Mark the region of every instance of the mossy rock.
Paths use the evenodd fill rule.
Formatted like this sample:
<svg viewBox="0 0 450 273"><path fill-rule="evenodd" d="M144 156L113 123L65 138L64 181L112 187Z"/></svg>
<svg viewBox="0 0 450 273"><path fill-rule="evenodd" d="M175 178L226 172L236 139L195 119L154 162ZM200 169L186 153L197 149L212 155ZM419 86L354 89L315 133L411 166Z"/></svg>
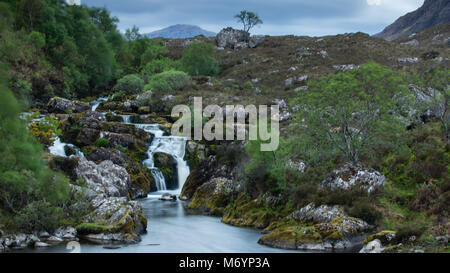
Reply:
<svg viewBox="0 0 450 273"><path fill-rule="evenodd" d="M258 243L269 246L277 248L288 249L293 249L291 250L297 249L298 233L297 229L294 227L286 227L280 228L275 230L269 234L265 235L259 239Z"/></svg>
<svg viewBox="0 0 450 273"><path fill-rule="evenodd" d="M277 221L283 216L278 213L273 211L269 208L262 206L260 200L248 200L244 194L240 194L236 201L232 204L226 208L224 217L222 218L222 222L236 226L249 227L254 227L259 229L263 229L269 226L272 222Z"/></svg>
<svg viewBox="0 0 450 273"><path fill-rule="evenodd" d="M156 184L154 178L148 169L142 166L138 163L131 161L129 161L126 168L127 172L129 173L131 182L129 191L131 199L141 198L146 197L148 193L152 191L156 191Z"/></svg>
<svg viewBox="0 0 450 273"><path fill-rule="evenodd" d="M396 233L395 231L385 230L369 236L365 239L364 243L366 244L376 239L380 240L380 242L384 245L389 245L393 242L396 235Z"/></svg>
<svg viewBox="0 0 450 273"><path fill-rule="evenodd" d="M225 208L228 204L231 196L221 191L216 191L218 184L216 184L222 182L221 178L216 178L201 186L196 190L193 198L187 208L196 210L200 210L207 213L217 216L222 216Z"/></svg>
<svg viewBox="0 0 450 273"><path fill-rule="evenodd" d="M154 161L155 167L159 168L164 176L167 188L170 189L177 189L178 187L178 180L177 163L175 159L171 156L167 154L161 153L155 153L154 156Z"/></svg>

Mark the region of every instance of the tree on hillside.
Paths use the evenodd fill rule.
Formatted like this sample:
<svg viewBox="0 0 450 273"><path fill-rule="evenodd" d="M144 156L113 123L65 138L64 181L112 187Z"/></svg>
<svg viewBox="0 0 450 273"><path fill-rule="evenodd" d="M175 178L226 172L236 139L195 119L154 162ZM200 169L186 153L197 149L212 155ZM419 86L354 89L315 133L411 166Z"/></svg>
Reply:
<svg viewBox="0 0 450 273"><path fill-rule="evenodd" d="M390 69L374 63L368 63L355 70L347 72L342 72L330 76L326 76L310 84L310 91L301 93L297 99L301 110L297 117L299 124L297 132L311 135L315 137L304 137L305 141L309 139L327 147L335 147L349 162L358 163L363 155L374 155L373 151L380 146L394 146L391 141L398 138L398 133L404 131L404 123L405 115L402 115L401 109L411 102L407 87L402 77ZM317 146L312 144L305 147Z"/></svg>
<svg viewBox="0 0 450 273"><path fill-rule="evenodd" d="M247 32L248 32L255 26L259 24L263 24L263 22L256 13L244 10L234 16L234 18L238 19L238 22L243 24L243 30Z"/></svg>
<svg viewBox="0 0 450 273"><path fill-rule="evenodd" d="M425 84L429 86L426 90L426 95L431 99L423 106L425 110L431 109L439 120L442 125L447 143L450 144L450 73L449 69L435 67L428 72L423 75Z"/></svg>
<svg viewBox="0 0 450 273"><path fill-rule="evenodd" d="M143 36L139 33L139 28L137 26L133 26L132 29L127 29L125 33L125 36L128 41L134 41L139 39Z"/></svg>
<svg viewBox="0 0 450 273"><path fill-rule="evenodd" d="M181 64L182 70L188 73L192 76L211 76L219 74L219 66L217 61L214 57L214 45L201 42L195 42L190 44L189 44L185 50L181 59Z"/></svg>
<svg viewBox="0 0 450 273"><path fill-rule="evenodd" d="M11 216L10 224L17 228L30 231L35 230L44 230L56 227L59 223L59 219L62 215L62 206L66 201L69 195L69 186L68 179L61 175L50 170L42 157L42 146L37 143L36 139L28 133L24 122L19 119L21 108L11 92L6 86L7 80L0 78L0 136L1 140L0 145L0 215ZM8 73L0 67L0 77Z"/></svg>

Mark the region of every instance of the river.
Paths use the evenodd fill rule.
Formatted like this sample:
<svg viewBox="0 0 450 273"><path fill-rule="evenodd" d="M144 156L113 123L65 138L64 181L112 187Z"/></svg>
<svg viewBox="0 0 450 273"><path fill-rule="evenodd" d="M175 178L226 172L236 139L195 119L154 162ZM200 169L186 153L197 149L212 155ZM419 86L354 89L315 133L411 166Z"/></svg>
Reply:
<svg viewBox="0 0 450 273"><path fill-rule="evenodd" d="M139 200L143 207L144 216L148 219L148 230L146 234L141 235L142 240L139 244L121 245L116 245L119 249L105 249L103 245L80 241L80 253L262 253L301 252L299 251L291 251L267 247L257 243L258 239L262 236L259 230L248 228L236 227L221 223L220 218L189 213L184 207L185 202L180 200L174 201L159 201L160 193L151 193L147 198ZM46 253L67 253L72 252L72 249L67 249L66 243L61 245L33 250L31 249L22 250L21 252Z"/></svg>
<svg viewBox="0 0 450 273"><path fill-rule="evenodd" d="M61 253L77 251L84 253L198 253L258 253L281 252L293 252L287 250L277 249L264 246L257 243L258 239L262 236L261 232L255 229L236 227L221 223L221 219L216 217L194 214L185 209L186 202L181 200L171 201L162 201L158 199L166 192L178 195L189 173L189 168L184 158L186 139L172 136L163 136L163 132L157 124L132 124L153 135L154 139L148 149L149 158L142 164L150 169L156 181L158 189L166 189L165 180L159 169L154 167L153 155L156 151L171 155L177 162L177 168L179 180L178 189L173 191L160 191L149 194L147 198L138 200L143 208L143 213L148 221L147 233L141 235L142 241L137 244L124 244L114 245L115 249L110 249L111 244L103 245L80 241L79 248L74 249L66 243L46 248L21 250L20 252L49 253ZM51 153L60 156L65 156L64 146L73 144L63 143L57 138L54 145L50 149ZM107 98L101 98L91 103L93 112ZM125 123L130 124L128 115L122 115ZM84 156L80 151L78 156Z"/></svg>

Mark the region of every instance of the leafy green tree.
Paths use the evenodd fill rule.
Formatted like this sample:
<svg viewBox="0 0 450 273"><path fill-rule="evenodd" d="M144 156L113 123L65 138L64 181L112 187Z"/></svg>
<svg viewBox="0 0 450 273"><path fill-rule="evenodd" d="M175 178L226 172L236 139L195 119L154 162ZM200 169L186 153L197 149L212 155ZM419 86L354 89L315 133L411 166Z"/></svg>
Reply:
<svg viewBox="0 0 450 273"><path fill-rule="evenodd" d="M357 69L347 72L342 72L329 76L325 76L318 80L311 83L310 91L301 93L298 97L297 102L300 106L301 110L297 117L298 124L297 131L301 133L312 134L311 140L322 143L322 147L327 147L331 145L337 148L348 161L355 163L359 162L362 155L370 155L378 145L390 145L399 133L405 131L403 122L405 118L400 110L411 101L407 86L402 77L390 69L372 62L364 65Z"/></svg>
<svg viewBox="0 0 450 273"><path fill-rule="evenodd" d="M128 41L133 41L138 40L143 37L142 36L139 32L139 28L137 26L133 26L132 29L127 29L125 33L125 37L126 37Z"/></svg>
<svg viewBox="0 0 450 273"><path fill-rule="evenodd" d="M30 230L34 230L42 228L46 228L55 223L45 222L42 220L51 209L53 212L60 211L61 205L68 199L69 187L68 181L64 176L55 173L49 169L42 159L42 147L27 131L24 122L19 119L20 107L16 100L10 91L6 86L4 79L0 79L0 136L2 140L0 143L0 201L1 205L0 210L12 216L19 228L26 228ZM37 202L45 202L45 206L41 206L37 206ZM29 221L31 215L35 220ZM42 211L43 207L47 208Z"/></svg>
<svg viewBox="0 0 450 273"><path fill-rule="evenodd" d="M193 76L210 76L217 75L220 69L217 61L214 57L214 46L211 44L200 42L195 42L188 45L184 51L183 55L181 59L181 66L182 70Z"/></svg>
<svg viewBox="0 0 450 273"><path fill-rule="evenodd" d="M262 24L263 24L263 22L256 13L250 11L242 10L240 13L235 15L234 18L235 18L239 21L238 22L243 24L243 30L247 32L248 33L251 29L257 25Z"/></svg>

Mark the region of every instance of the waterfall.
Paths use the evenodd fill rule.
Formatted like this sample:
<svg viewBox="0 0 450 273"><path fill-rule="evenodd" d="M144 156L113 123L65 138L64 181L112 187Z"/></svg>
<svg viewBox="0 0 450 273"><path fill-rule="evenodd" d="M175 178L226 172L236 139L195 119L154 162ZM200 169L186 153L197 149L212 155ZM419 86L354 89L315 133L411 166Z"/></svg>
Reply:
<svg viewBox="0 0 450 273"><path fill-rule="evenodd" d="M76 151L76 155L84 157L84 155L79 149L79 148L71 144L65 143L61 141L59 137L56 136L54 141L53 145L48 148L51 154L56 156L67 157L64 147L67 146L71 147Z"/></svg>
<svg viewBox="0 0 450 273"><path fill-rule="evenodd" d="M100 105L103 102L107 101L110 98L108 97L101 97L96 100L90 102L90 103L92 107L92 111L96 111L96 110Z"/></svg>
<svg viewBox="0 0 450 273"><path fill-rule="evenodd" d="M131 115L120 115L118 116L122 117L123 121L123 123L128 124L132 123L130 122L131 120Z"/></svg>
<svg viewBox="0 0 450 273"><path fill-rule="evenodd" d="M154 166L154 154L159 152L167 154L173 157L177 163L178 183L178 190L181 190L190 172L187 162L184 159L185 152L186 138L175 136L163 136L163 131L160 129L158 124L135 124L136 127L154 135L154 138L148 150L148 159L143 162L144 166L150 169L151 172L155 179L158 191L162 191L167 190L166 182L162 173L159 169Z"/></svg>

